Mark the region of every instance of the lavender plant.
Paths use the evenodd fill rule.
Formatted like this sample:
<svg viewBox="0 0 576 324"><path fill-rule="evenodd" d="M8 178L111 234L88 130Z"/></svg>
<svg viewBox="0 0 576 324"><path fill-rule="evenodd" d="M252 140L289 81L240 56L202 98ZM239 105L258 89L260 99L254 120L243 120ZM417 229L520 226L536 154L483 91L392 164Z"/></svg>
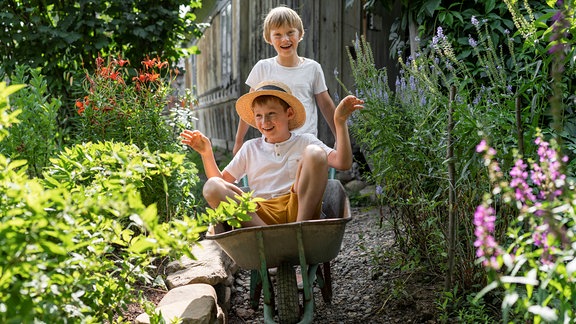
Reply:
<svg viewBox="0 0 576 324"><path fill-rule="evenodd" d="M474 144L480 140L479 132L499 137L502 144L514 143L515 137L513 95L501 67L494 66L485 72L484 78L499 81L487 87L474 77L468 66L459 60L442 28L438 28L437 33L430 45L413 57L399 61L401 66L400 74L395 83L395 91L389 88L386 70L375 69L369 46L363 39L356 42L356 59L350 59L359 95L365 98L367 108L353 118L351 129L357 140L368 153L372 171L371 178L381 189L381 203L392 206L398 212L395 221L398 242L406 252L415 247L421 258L427 259L436 264L439 257L444 258L445 242L443 225L445 221L447 196L446 145L447 107L454 104L457 123L454 146L459 177L458 194L463 200L459 202L460 214L474 209L473 199L466 198L480 195L477 179L482 176L472 163ZM471 264L474 257L472 248L465 245L459 248L463 253L464 262L456 262L463 267ZM494 62L499 53L486 54L478 51L482 57L481 61ZM462 219L462 235L468 236L466 228L471 228L472 224ZM456 97L451 99L448 92L451 87L457 88ZM488 42L484 36L475 44L477 48ZM459 274L472 274L471 269L465 269ZM474 278L468 277L460 280L470 282Z"/></svg>

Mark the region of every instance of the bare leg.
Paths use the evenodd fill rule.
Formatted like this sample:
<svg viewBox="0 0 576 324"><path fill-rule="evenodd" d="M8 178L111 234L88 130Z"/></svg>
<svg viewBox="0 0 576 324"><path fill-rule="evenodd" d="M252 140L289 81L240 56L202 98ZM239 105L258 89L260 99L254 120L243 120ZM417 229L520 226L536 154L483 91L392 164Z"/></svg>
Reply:
<svg viewBox="0 0 576 324"><path fill-rule="evenodd" d="M299 165L294 185L294 189L298 196L298 212L297 221L310 220L318 217L314 214L314 218L312 214L322 199L327 184L328 174L328 167L327 156L324 150L318 146L314 145L309 145L305 150Z"/></svg>
<svg viewBox="0 0 576 324"><path fill-rule="evenodd" d="M213 177L208 179L204 185L203 190L203 195L210 207L217 208L222 201L227 201L227 197L233 198L237 195L242 195L242 190L233 184L230 183L221 178ZM261 226L266 225L255 213L251 213L252 220L241 223L243 227L257 226Z"/></svg>

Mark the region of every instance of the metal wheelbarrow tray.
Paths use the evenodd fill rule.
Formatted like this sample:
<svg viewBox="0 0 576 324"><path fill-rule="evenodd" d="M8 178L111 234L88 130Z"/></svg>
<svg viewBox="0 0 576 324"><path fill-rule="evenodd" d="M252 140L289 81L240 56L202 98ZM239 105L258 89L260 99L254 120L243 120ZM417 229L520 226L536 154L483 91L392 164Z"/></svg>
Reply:
<svg viewBox="0 0 576 324"><path fill-rule="evenodd" d="M294 265L301 265L304 297L302 323L311 323L313 316L313 306L312 285L316 279L321 289L324 300L330 303L332 295L329 262L338 255L341 245L347 222L351 220L350 204L342 184L337 180L329 179L323 198L322 211L322 219L284 224L243 228L213 235L207 234L206 239L214 240L241 268L252 270L251 295L253 307L258 305L260 294L257 290L262 287L264 291L264 315L267 323L273 323L274 297L267 269L278 267L277 277L278 315L280 322L295 323L301 312L298 303L298 289L294 273Z"/></svg>

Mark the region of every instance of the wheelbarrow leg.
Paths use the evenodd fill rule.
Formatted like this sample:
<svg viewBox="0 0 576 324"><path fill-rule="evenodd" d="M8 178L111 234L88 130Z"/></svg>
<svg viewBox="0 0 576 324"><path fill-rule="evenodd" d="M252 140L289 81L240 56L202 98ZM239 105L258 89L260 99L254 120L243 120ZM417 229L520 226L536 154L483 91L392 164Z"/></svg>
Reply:
<svg viewBox="0 0 576 324"><path fill-rule="evenodd" d="M317 270L318 264L308 265L306 260L303 240L302 235L302 226L301 224L297 232L297 236L299 255L299 259L300 263L303 282L303 312L300 324L305 324L313 322L314 309L314 298L312 288L312 284L314 281Z"/></svg>
<svg viewBox="0 0 576 324"><path fill-rule="evenodd" d="M326 262L317 268L317 281L319 286L321 290L322 296L325 303L330 304L332 299L332 286L331 277L330 262Z"/></svg>
<svg viewBox="0 0 576 324"><path fill-rule="evenodd" d="M274 318L274 308L273 293L269 277L266 263L265 252L264 247L263 236L262 232L258 232L256 235L258 243L258 252L261 264L260 267L260 274L264 296L264 317L265 323L274 323L273 316Z"/></svg>
<svg viewBox="0 0 576 324"><path fill-rule="evenodd" d="M259 270L251 270L250 289L250 302L252 310L258 310L260 303L260 299L262 295L262 291L263 287L262 280ZM274 297L271 293L271 304L275 304ZM270 288L272 286L271 277L268 275Z"/></svg>
<svg viewBox="0 0 576 324"><path fill-rule="evenodd" d="M253 310L257 310L259 306L260 299L262 290L262 282L261 277L258 271L259 270L251 270L250 289L250 297L251 307Z"/></svg>

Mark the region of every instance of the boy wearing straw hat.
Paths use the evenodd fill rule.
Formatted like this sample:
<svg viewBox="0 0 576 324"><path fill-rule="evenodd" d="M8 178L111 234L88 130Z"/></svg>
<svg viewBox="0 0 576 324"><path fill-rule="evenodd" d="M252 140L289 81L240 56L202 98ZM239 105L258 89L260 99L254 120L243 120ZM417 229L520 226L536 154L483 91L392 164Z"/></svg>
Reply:
<svg viewBox="0 0 576 324"><path fill-rule="evenodd" d="M247 141L229 163L222 171L217 166L209 139L197 130L185 130L181 135L183 144L188 145L200 154L208 180L204 185L203 194L209 205L214 209L228 197L233 198L243 192L233 183L246 175L254 196L266 199L258 203L258 209L250 221L241 224L245 227L278 224L319 218L321 209L321 201L327 182L329 166L341 170L349 169L352 164L352 151L346 121L353 111L363 108L363 101L353 96L348 96L341 101L335 110L334 119L337 141L336 149L330 148L312 134L296 134L291 131L301 126L306 120L305 109L299 100L291 94L291 90L283 82L267 81L259 84L254 91L246 94L239 98L236 104L236 109L241 119L262 132L262 137Z"/></svg>

